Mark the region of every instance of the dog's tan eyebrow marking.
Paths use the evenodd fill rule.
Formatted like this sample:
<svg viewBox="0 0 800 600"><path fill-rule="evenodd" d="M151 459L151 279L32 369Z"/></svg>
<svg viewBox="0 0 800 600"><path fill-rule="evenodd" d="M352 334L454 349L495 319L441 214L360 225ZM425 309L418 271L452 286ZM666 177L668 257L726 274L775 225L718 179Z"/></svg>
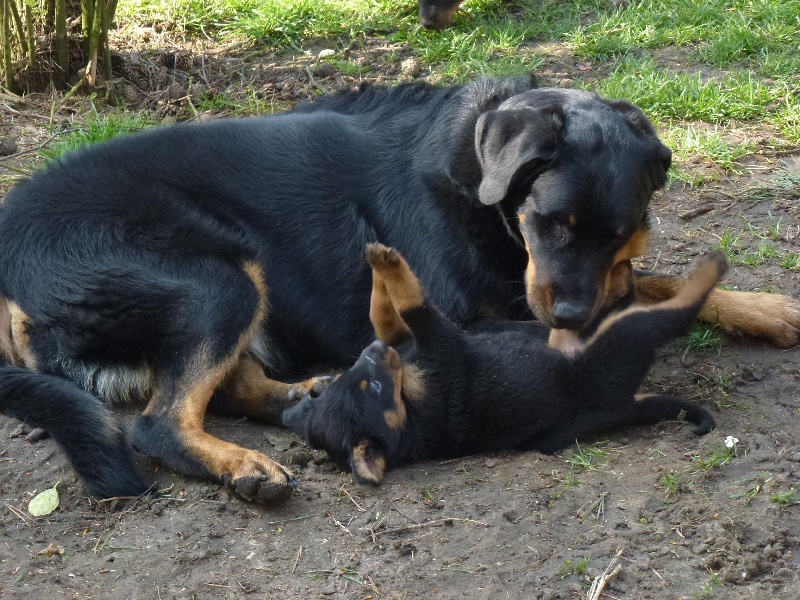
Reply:
<svg viewBox="0 0 800 600"><path fill-rule="evenodd" d="M369 384L370 383L366 380L362 380L359 387L362 391L366 391L367 388Z"/></svg>
<svg viewBox="0 0 800 600"><path fill-rule="evenodd" d="M571 227L575 227L577 224L577 218L575 214L574 213L570 213L568 217L568 222Z"/></svg>
<svg viewBox="0 0 800 600"><path fill-rule="evenodd" d="M524 224L526 219L525 213L521 212L519 212L518 215L519 220L521 224Z"/></svg>

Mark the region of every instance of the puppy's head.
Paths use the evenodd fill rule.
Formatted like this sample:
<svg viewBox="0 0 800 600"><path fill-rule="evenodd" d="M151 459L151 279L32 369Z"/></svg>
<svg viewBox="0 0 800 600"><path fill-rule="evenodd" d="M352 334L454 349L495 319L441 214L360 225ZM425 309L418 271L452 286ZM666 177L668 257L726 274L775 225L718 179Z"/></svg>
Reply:
<svg viewBox="0 0 800 600"><path fill-rule="evenodd" d="M409 422L407 403L408 396L415 398L422 393L422 379L413 365L404 365L398 353L381 341L375 341L365 349L353 367L335 379L318 398L305 397L300 403L283 412L283 424L313 447L326 450L342 469L351 470L356 480L361 483L380 484L387 469L403 460Z"/></svg>
<svg viewBox="0 0 800 600"><path fill-rule="evenodd" d="M659 140L652 126L640 110L626 101L607 101L592 93L575 90L538 89L513 96L496 109L484 113L477 121L475 143L482 174L478 197L485 205L500 204L504 212L516 211L519 223L518 234L528 253L528 266L525 274L528 303L538 319L555 329L581 330L592 327L602 313L608 310L613 295L630 296L620 291L614 267L644 253L648 238L647 207L654 191L665 184L672 153Z"/></svg>
<svg viewBox="0 0 800 600"><path fill-rule="evenodd" d="M427 29L440 30L451 26L456 13L463 0L418 0L418 13L420 24Z"/></svg>

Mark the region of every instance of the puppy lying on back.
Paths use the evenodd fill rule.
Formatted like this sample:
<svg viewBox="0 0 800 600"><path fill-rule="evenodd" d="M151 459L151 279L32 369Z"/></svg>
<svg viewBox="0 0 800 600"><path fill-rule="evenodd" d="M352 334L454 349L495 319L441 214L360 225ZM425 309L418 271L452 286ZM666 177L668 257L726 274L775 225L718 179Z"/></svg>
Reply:
<svg viewBox="0 0 800 600"><path fill-rule="evenodd" d="M386 470L400 464L431 458L446 458L507 449L534 450L551 453L570 445L578 438L610 428L648 424L683 417L695 425L694 433L705 434L715 426L711 414L693 402L665 395L634 396L653 363L657 349L688 330L706 298L727 268L725 256L717 251L698 260L695 269L675 298L649 307L633 307L607 318L581 351L569 357L546 345L547 329L536 322L495 324L481 331L462 331L426 301L418 281L399 252L381 245L370 244L366 255L374 273L370 315L378 340L365 349L353 367L335 380L317 399L307 397L283 413L284 424L314 447L325 449L344 469L350 468L358 482L380 483Z"/></svg>

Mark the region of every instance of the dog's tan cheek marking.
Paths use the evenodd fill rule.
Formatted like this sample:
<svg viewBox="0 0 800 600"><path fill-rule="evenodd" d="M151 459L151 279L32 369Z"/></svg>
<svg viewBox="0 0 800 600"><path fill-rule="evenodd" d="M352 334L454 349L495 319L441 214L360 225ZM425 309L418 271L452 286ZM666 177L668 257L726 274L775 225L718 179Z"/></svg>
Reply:
<svg viewBox="0 0 800 600"><path fill-rule="evenodd" d="M625 245L616 252L613 261L613 266L626 260L630 260L637 257L642 256L646 253L649 241L649 229L646 225L642 225L631 237Z"/></svg>
<svg viewBox="0 0 800 600"><path fill-rule="evenodd" d="M424 400L426 391L425 378L424 373L420 368L413 364L408 364L403 367L402 372L402 393L404 398L412 402L418 402Z"/></svg>
<svg viewBox="0 0 800 600"><path fill-rule="evenodd" d="M402 397L403 389L402 390L403 380L403 368L395 370L394 379L394 390L393 399L395 407L384 411L384 419L387 425L391 429L398 430L403 428L406 424L407 420L407 413L404 401Z"/></svg>
<svg viewBox="0 0 800 600"><path fill-rule="evenodd" d="M10 317L10 329L11 337L12 361L15 365L22 366L31 369L36 369L36 359L29 345L29 337L27 331L31 319L26 314L14 301L8 301L8 309Z"/></svg>

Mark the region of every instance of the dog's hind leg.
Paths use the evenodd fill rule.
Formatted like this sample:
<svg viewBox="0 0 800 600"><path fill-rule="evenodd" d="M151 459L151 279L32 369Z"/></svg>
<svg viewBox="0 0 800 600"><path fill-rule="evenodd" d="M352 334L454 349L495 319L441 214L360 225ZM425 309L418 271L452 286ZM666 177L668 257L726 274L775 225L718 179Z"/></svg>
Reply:
<svg viewBox="0 0 800 600"><path fill-rule="evenodd" d="M393 345L412 337L411 331L396 309L379 269L374 268L372 273L373 281L370 304L370 320L374 328L376 337L389 345Z"/></svg>
<svg viewBox="0 0 800 600"><path fill-rule="evenodd" d="M779 348L791 348L800 344L800 301L785 295L756 292L744 292L715 289L710 294L699 315L699 319L706 322L719 324L722 329L731 334L738 334L764 340ZM636 284L636 302L644 304L651 304L669 299L679 292L683 283L682 277L644 274L637 273Z"/></svg>
<svg viewBox="0 0 800 600"><path fill-rule="evenodd" d="M176 342L164 336L163 345L175 344L174 359L167 359L165 352L160 352L162 363L154 365L154 393L144 413L135 423L131 431L131 441L135 448L158 459L184 474L215 479L222 482L235 494L245 499L266 502L285 497L295 483L292 474L266 455L217 438L203 430L205 413L214 392L235 369L246 349L266 318L267 293L260 267L254 263L245 263L240 271L225 263L212 266L214 277L210 277L206 266L181 290L191 295L180 303L175 319L185 326ZM272 391L275 396L286 396L291 385L278 383ZM197 307L202 307L202 318L197 318Z"/></svg>
<svg viewBox="0 0 800 600"><path fill-rule="evenodd" d="M635 306L612 316L602 323L594 335L589 339L583 352L575 358L575 365L579 371L590 375L588 381L603 381L610 394L616 394L620 397L632 397L654 361L656 350L688 330L709 294L726 270L727 262L722 252L714 252L699 259L694 270L684 282L683 286L674 297L651 307Z"/></svg>
<svg viewBox="0 0 800 600"><path fill-rule="evenodd" d="M380 244L367 244L367 259L373 271L373 279L377 276L381 284L377 291L377 305L371 308L370 316L380 338L382 330L388 337L400 339L409 331L418 344L437 347L459 337L459 329L441 314L426 300L419 281L401 254L396 250ZM393 306L394 314L387 309L389 303ZM375 300L375 291L373 287L373 300Z"/></svg>

